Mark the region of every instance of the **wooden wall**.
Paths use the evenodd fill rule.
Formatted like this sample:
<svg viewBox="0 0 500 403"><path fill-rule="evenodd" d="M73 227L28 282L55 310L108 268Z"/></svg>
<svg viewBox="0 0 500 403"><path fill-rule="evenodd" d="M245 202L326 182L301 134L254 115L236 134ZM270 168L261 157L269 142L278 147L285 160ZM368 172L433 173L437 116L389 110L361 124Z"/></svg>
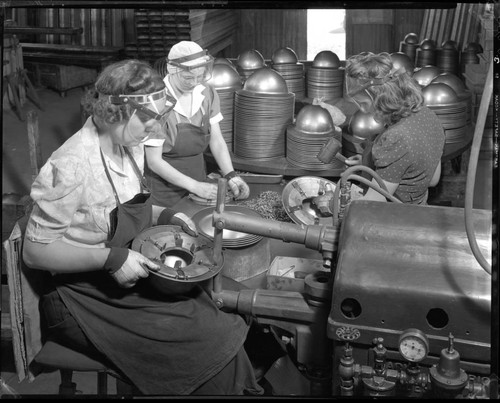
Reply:
<svg viewBox="0 0 500 403"><path fill-rule="evenodd" d="M226 39L225 48L219 47L217 56L235 58L241 53L250 49L258 49L269 60L276 49L287 46L293 49L302 61L307 59L307 9L277 9L235 9L237 24L233 24L234 34L230 41ZM124 47L129 43L134 43L137 39L133 9L117 8L78 9L74 8L11 8L9 17L13 18L19 26L52 27L83 27L83 32L77 44L84 46L113 46ZM378 52L382 51L393 52L399 50L399 45L407 33L413 32L418 35L425 29L427 20L429 29L442 23L435 19L431 21L427 16L437 15L438 10L432 10L400 8L398 9L369 10L347 9L346 14L346 55L348 56L364 51ZM443 13L449 19L455 17L446 23L457 32L457 38L462 40L460 28L473 39L474 29L468 29L468 23L475 8L471 11L471 5L458 3L457 10ZM28 42L71 44L71 38L57 35L38 35L36 39ZM214 37L218 32L210 31Z"/></svg>
<svg viewBox="0 0 500 403"><path fill-rule="evenodd" d="M385 52L391 53L399 51L399 44L408 33L419 33L421 29L423 16L425 10L421 9L384 9L362 10L354 9L356 10L346 10L346 58L364 51L369 51L374 53Z"/></svg>
<svg viewBox="0 0 500 403"><path fill-rule="evenodd" d="M102 47L106 46L123 47L126 43L135 41L134 10L121 8L81 8L13 8L12 13L12 19L20 26L45 27L83 27L83 33L76 44L84 46L91 46ZM27 42L62 44L72 44L71 37L63 35L38 35L34 40L25 41Z"/></svg>
<svg viewBox="0 0 500 403"><path fill-rule="evenodd" d="M235 58L241 53L248 50L256 49L263 55L266 60L271 58L274 51L282 47L289 47L297 53L299 60L306 60L307 56L307 10L303 9L243 9L239 11L239 23L235 43L226 53L230 53L227 57Z"/></svg>

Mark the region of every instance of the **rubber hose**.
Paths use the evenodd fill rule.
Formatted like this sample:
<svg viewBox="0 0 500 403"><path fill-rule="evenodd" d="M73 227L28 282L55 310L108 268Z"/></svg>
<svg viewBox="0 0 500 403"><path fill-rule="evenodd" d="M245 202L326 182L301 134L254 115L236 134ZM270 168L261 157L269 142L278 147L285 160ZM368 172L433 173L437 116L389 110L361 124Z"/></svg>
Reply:
<svg viewBox="0 0 500 403"><path fill-rule="evenodd" d="M491 266L486 260L482 254L478 246L475 235L473 219L473 198L478 159L479 155L483 132L493 90L493 61L492 59L486 79L486 84L482 96L475 128L469 161L466 183L465 200L464 205L465 223L466 231L470 246L474 256L484 270L491 275Z"/></svg>

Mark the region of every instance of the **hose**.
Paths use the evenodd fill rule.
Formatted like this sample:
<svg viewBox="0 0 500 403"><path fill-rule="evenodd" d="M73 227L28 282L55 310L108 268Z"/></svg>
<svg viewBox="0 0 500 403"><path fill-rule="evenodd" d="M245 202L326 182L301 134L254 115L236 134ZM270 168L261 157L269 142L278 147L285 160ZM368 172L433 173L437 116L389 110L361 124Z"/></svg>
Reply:
<svg viewBox="0 0 500 403"><path fill-rule="evenodd" d="M475 235L473 219L473 203L474 189L478 160L484 127L493 90L493 60L492 60L487 74L485 87L483 91L474 133L470 156L466 181L465 199L464 203L465 225L467 235L470 247L474 256L484 270L491 275L491 266L486 260L478 247Z"/></svg>
<svg viewBox="0 0 500 403"><path fill-rule="evenodd" d="M363 171L371 175L377 182L379 186L377 187L369 181L364 182L365 178L355 175L358 179L359 178L364 180L362 182L373 188L374 190L378 191L386 197L389 195L387 188L382 178L372 169L366 166L362 165L356 165L347 168L341 175L341 177L337 184L334 191L332 213L334 226L338 225L339 207L339 202L340 188L347 180L351 178L353 172L359 171ZM380 191L385 191L386 194L384 194Z"/></svg>
<svg viewBox="0 0 500 403"><path fill-rule="evenodd" d="M401 203L403 202L392 195L386 190L377 185L365 178L361 176L353 174L351 174L345 179L348 180L353 179L365 184L366 185L378 192L391 201L397 203Z"/></svg>

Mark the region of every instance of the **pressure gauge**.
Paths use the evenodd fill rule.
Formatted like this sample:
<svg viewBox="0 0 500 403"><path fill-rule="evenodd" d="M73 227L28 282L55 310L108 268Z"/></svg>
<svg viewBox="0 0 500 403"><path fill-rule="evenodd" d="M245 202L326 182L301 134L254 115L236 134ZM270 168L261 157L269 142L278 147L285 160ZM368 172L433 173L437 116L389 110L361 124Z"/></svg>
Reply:
<svg viewBox="0 0 500 403"><path fill-rule="evenodd" d="M421 331L417 329L406 329L401 335L399 339L399 350L402 356L407 360L411 362L419 362L423 360L427 355L429 350L429 343L426 335Z"/></svg>

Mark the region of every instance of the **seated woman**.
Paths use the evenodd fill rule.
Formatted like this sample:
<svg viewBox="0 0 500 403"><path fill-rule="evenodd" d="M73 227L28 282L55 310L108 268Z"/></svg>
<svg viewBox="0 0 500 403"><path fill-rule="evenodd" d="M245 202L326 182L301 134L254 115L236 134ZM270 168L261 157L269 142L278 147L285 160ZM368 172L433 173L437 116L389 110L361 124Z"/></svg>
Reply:
<svg viewBox="0 0 500 403"><path fill-rule="evenodd" d="M190 235L197 236L192 220L181 213L151 205L143 181L145 139L164 136L163 125L171 109L163 80L148 64L137 60L124 60L106 67L99 76L95 85L95 96L87 98L84 105L91 115L81 129L51 155L33 184L31 194L34 205L26 230L23 257L29 267L52 273L53 288L41 300L52 338L63 344L88 354L98 352L131 381L143 395L183 395L194 394L219 395L260 394L262 390L255 378L252 366L243 347L249 326L242 316L220 311L208 294L199 285L187 294L167 296L156 291L143 280L151 270L159 270L159 265L135 251L128 249L134 237L144 229L156 224L178 224Z"/></svg>
<svg viewBox="0 0 500 403"><path fill-rule="evenodd" d="M424 100L420 86L411 76L403 71L395 71L390 55L386 53L375 54L371 53L362 53L348 59L346 65L346 81L347 97L356 103L362 111L373 114L375 119L383 124L385 128L373 141L370 147L364 150L364 159L359 155L348 158L346 164L352 166L362 163L371 168L383 179L389 193L405 203L426 205L428 196L428 188L438 183L441 170L441 159L445 142L445 135L441 122L434 112L424 105ZM386 197L370 187L360 199L386 201Z"/></svg>

